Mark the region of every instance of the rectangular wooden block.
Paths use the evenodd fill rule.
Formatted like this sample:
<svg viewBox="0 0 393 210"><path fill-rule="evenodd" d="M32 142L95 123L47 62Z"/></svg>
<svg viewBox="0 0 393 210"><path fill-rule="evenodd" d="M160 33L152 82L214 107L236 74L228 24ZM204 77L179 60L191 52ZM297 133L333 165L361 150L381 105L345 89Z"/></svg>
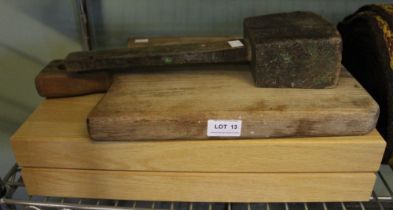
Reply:
<svg viewBox="0 0 393 210"><path fill-rule="evenodd" d="M168 201L217 202L319 202L342 201L368 201L375 181L375 175L371 173L190 173L168 172L148 172L81 170L59 169L29 168L23 168L22 173L29 194L33 195L113 199Z"/></svg>
<svg viewBox="0 0 393 210"><path fill-rule="evenodd" d="M263 87L309 88L327 88L335 87L337 84L341 67L341 38L335 26L315 13L309 12L292 12L288 13L273 14L247 18L244 21L244 36L250 43L252 54L251 64L256 86Z"/></svg>
<svg viewBox="0 0 393 210"><path fill-rule="evenodd" d="M367 133L374 129L378 117L379 107L369 94L365 91L351 75L343 73L338 87L333 89L296 89L274 88L255 88L246 65L232 65L230 66L210 66L169 69L165 71L119 74L114 77L114 81L109 91L88 116L88 126L90 137L96 140L116 141L127 140L157 140L180 139L180 140L230 138L246 139L253 138L324 136L362 135ZM241 121L241 128L238 136L229 136L213 137L208 135L208 120L222 120Z"/></svg>
<svg viewBox="0 0 393 210"><path fill-rule="evenodd" d="M20 166L27 167L110 170L207 172L370 172L377 171L385 147L385 143L376 130L366 135L358 136L325 137L311 138L277 138L269 139L219 140L156 141L102 142L92 141L88 135L85 121L88 114L97 103L103 95L98 94L86 96L45 100L23 124L13 136L11 141L16 160Z"/></svg>

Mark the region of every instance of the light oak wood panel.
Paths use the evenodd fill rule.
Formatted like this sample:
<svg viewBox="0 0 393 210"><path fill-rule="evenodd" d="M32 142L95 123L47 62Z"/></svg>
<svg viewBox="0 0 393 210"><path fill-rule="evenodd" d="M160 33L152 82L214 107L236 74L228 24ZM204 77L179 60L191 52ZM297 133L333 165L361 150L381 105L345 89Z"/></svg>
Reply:
<svg viewBox="0 0 393 210"><path fill-rule="evenodd" d="M192 141L186 143L178 141L158 142L111 143L95 143L86 138L84 141L67 140L65 139L58 141L45 140L40 142L17 140L12 142L17 161L22 166L93 169L128 170L155 171L181 171L252 172L318 172L361 171L377 171L383 153L384 143L376 132L369 135L358 137L345 137L306 139L296 139L288 140L282 139L261 141L257 140L231 141L214 141L210 142Z"/></svg>
<svg viewBox="0 0 393 210"><path fill-rule="evenodd" d="M385 147L385 143L376 130L366 135L360 136L306 138L288 138L240 140L216 140L206 141L202 140L180 141L99 142L93 141L88 137L85 121L87 114L103 95L97 94L88 96L45 100L24 123L12 137L12 146L17 162L23 167L38 167L61 168L119 170L156 171L243 172L364 172L377 171Z"/></svg>
<svg viewBox="0 0 393 210"><path fill-rule="evenodd" d="M184 173L162 172L138 172L116 171L81 170L23 168L22 173L29 194L33 195L115 199L170 201L237 202L291 202L368 201L375 179L374 173Z"/></svg>

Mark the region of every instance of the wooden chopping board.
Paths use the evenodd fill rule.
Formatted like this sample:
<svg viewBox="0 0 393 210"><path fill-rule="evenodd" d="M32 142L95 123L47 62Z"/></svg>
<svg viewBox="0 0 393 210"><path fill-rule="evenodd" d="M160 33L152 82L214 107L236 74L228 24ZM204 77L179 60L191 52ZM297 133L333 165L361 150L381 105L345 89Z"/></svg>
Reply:
<svg viewBox="0 0 393 210"><path fill-rule="evenodd" d="M116 75L112 86L108 92L89 115L87 120L89 133L94 140L157 140L182 139L239 138L256 138L306 136L328 136L361 135L370 132L375 126L379 112L379 108L377 104L352 76L345 71L341 75L338 87L333 89L290 89L256 88L253 81L247 65L232 65L230 66L208 66L172 68L165 70L123 74ZM223 126L226 125L225 129L218 133Z"/></svg>

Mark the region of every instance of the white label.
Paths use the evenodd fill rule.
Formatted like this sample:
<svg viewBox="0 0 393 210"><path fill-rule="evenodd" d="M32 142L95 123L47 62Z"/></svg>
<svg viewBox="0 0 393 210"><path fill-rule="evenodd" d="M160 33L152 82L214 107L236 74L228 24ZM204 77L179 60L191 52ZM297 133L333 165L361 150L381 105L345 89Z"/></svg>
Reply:
<svg viewBox="0 0 393 210"><path fill-rule="evenodd" d="M147 38L143 38L145 39L136 39L135 38L134 43L148 43L149 41L149 39Z"/></svg>
<svg viewBox="0 0 393 210"><path fill-rule="evenodd" d="M241 136L241 130L242 120L208 120L207 131L207 136Z"/></svg>
<svg viewBox="0 0 393 210"><path fill-rule="evenodd" d="M239 40L234 40L232 41L228 41L228 43L232 48L239 47L243 47L244 46L242 42Z"/></svg>

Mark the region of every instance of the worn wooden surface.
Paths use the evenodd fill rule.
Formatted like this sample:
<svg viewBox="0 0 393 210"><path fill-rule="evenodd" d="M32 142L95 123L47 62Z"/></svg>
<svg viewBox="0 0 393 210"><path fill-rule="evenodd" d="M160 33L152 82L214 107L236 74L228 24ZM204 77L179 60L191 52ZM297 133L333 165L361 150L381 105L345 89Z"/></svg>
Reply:
<svg viewBox="0 0 393 210"><path fill-rule="evenodd" d="M40 96L49 98L75 96L101 92L106 92L111 85L112 77L111 73L101 71L82 74L68 73L65 69L64 60L53 60L35 77L36 89ZM128 48L134 49L144 47L167 46L178 44L187 44L208 43L218 41L227 41L239 38L235 36L224 36L222 37L160 37L146 38L150 41L146 43L135 42L136 38L130 38L128 42Z"/></svg>
<svg viewBox="0 0 393 210"><path fill-rule="evenodd" d="M341 67L341 38L334 25L330 23L317 14L310 12L292 12L286 13L275 14L246 18L244 21L244 36L249 42L252 49L251 69L256 85L260 87L312 88L324 88L335 87L337 84Z"/></svg>
<svg viewBox="0 0 393 210"><path fill-rule="evenodd" d="M93 93L104 92L108 90L112 82L112 75L108 72L92 72L84 74L73 74L67 73L65 69L63 60L53 60L37 75L35 79L36 89L39 95L43 97L53 98L54 97L61 97L74 96L88 94Z"/></svg>
<svg viewBox="0 0 393 210"><path fill-rule="evenodd" d="M187 44L202 44L211 42L222 41L228 41L232 40L241 39L241 37L237 36L222 36L214 37L208 36L210 37L137 37L139 38L133 37L129 38L128 43L128 47L131 48L148 47L173 45L189 43Z"/></svg>
<svg viewBox="0 0 393 210"><path fill-rule="evenodd" d="M118 74L114 79L114 83L103 99L92 111L88 117L88 128L91 137L96 140L144 140L191 139L208 139L207 132L207 121L220 119L229 120L242 120L241 138L258 138L279 137L361 135L369 132L375 127L379 110L378 106L363 88L348 74L342 76L340 84L337 88L317 90L303 89L255 88L246 66L238 65L234 66L196 67L182 68L156 72L127 74Z"/></svg>
<svg viewBox="0 0 393 210"><path fill-rule="evenodd" d="M242 47L231 47L227 41L215 41L217 42L195 43L173 45L155 46L150 47L129 49L125 48L121 49L117 49L90 51L73 52L68 55L65 60L65 64L67 72L86 72L100 70L104 70L112 72L120 69L125 70L134 70L137 68L153 66L153 67L164 66L184 65L191 64L198 64L235 63L243 63L248 61L248 51L244 44Z"/></svg>
<svg viewBox="0 0 393 210"><path fill-rule="evenodd" d="M157 171L210 172L339 172L372 172L378 170L385 143L376 130L366 135L358 136L323 137L315 138L284 138L244 140L214 140L208 141L200 140L174 141L102 142L92 141L88 136L85 120L88 114L101 98L103 94L97 94L86 96L45 100L22 125L13 136L11 142L17 163L22 167L83 169L102 170Z"/></svg>
<svg viewBox="0 0 393 210"><path fill-rule="evenodd" d="M33 168L22 168L22 174L29 194L34 195L112 199L166 201L218 202L320 202L343 201L368 201L375 181L375 175L371 173L195 173L112 171L56 169Z"/></svg>

